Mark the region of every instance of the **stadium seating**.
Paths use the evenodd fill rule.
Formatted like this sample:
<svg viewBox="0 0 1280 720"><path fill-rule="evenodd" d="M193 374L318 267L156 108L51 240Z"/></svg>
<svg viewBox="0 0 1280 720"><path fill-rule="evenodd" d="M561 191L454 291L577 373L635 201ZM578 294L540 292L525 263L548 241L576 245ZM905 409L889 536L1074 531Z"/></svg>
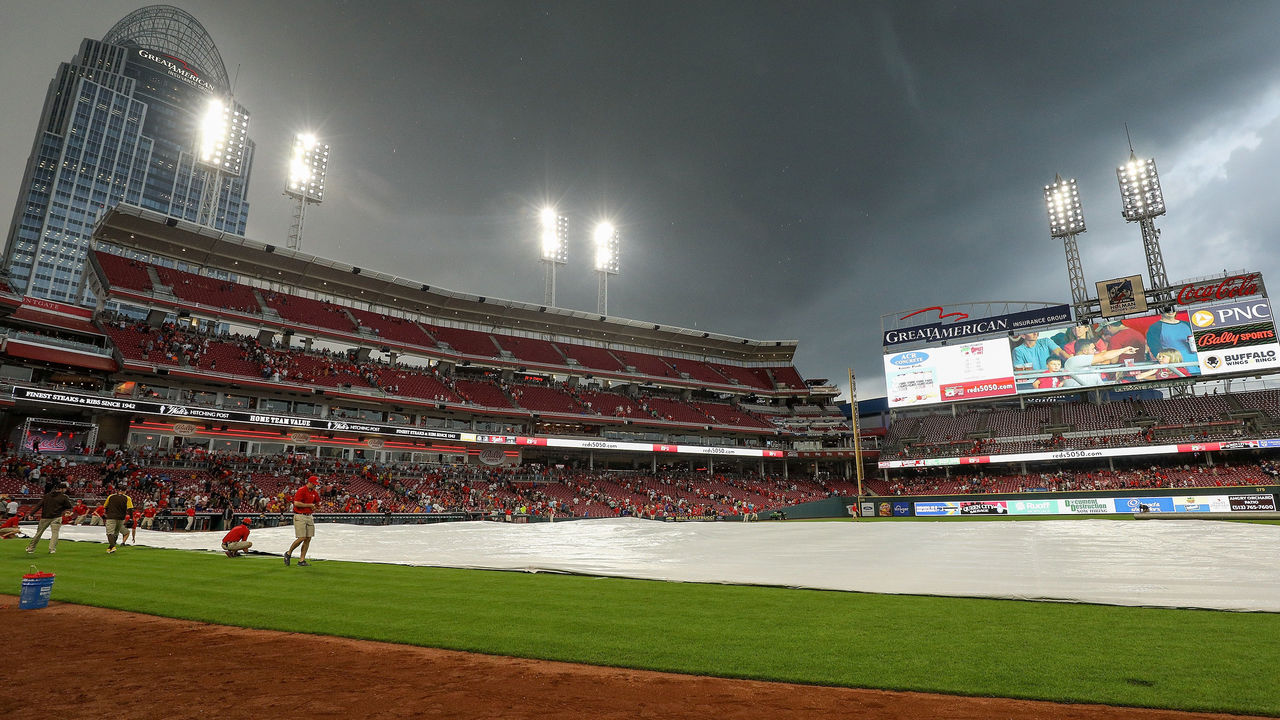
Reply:
<svg viewBox="0 0 1280 720"><path fill-rule="evenodd" d="M173 294L182 299L210 307L260 315L261 307L251 289L247 286L234 282L195 274L161 266L155 266L155 272L163 284L171 288Z"/></svg>
<svg viewBox="0 0 1280 720"><path fill-rule="evenodd" d="M727 379L706 363L684 358L667 357L663 360L680 373L687 374L690 379L717 385L725 385L730 383Z"/></svg>
<svg viewBox="0 0 1280 720"><path fill-rule="evenodd" d="M276 311L284 320L303 325L339 331L345 333L355 333L357 329L344 307L332 303L284 293L265 291L263 296L267 306Z"/></svg>
<svg viewBox="0 0 1280 720"><path fill-rule="evenodd" d="M455 383L455 391L466 401L478 405L494 408L509 409L514 407L509 397L498 385L490 381L457 379Z"/></svg>
<svg viewBox="0 0 1280 720"><path fill-rule="evenodd" d="M532 385L516 385L511 388L511 393L520 407L536 412L548 412L581 415L588 411L570 394L556 387Z"/></svg>
<svg viewBox="0 0 1280 720"><path fill-rule="evenodd" d="M634 367L635 372L652 377L673 378L679 378L679 373L657 356L638 352L618 350L613 350L612 354L627 366Z"/></svg>
<svg viewBox="0 0 1280 720"><path fill-rule="evenodd" d="M381 367L379 373L379 385L389 394L443 402L453 402L460 403L464 401L440 379L428 371L418 371L406 368Z"/></svg>
<svg viewBox="0 0 1280 720"><path fill-rule="evenodd" d="M434 347L436 343L415 321L354 308L346 308L348 312L354 317L361 326L371 329L380 338L396 342L423 347Z"/></svg>
<svg viewBox="0 0 1280 720"><path fill-rule="evenodd" d="M442 327L428 324L424 326L437 340L448 344L453 350L466 355L495 358L499 356L500 349L488 333L467 329L448 327Z"/></svg>
<svg viewBox="0 0 1280 720"><path fill-rule="evenodd" d="M768 376L767 371L763 368L752 368L714 363L707 363L711 368L728 380L737 380L740 386L764 390L774 390L773 385Z"/></svg>
<svg viewBox="0 0 1280 720"><path fill-rule="evenodd" d="M712 420L704 413L694 407L676 401L654 396L647 396L644 400L644 405L656 418L675 422L708 425L712 424Z"/></svg>
<svg viewBox="0 0 1280 720"><path fill-rule="evenodd" d="M713 425L773 429L772 425L768 422L739 409L727 404L703 402L692 402L692 406L709 417Z"/></svg>
<svg viewBox="0 0 1280 720"><path fill-rule="evenodd" d="M561 351L565 357L575 360L582 368L620 373L625 371L625 366L607 350L599 347L557 342L552 344Z"/></svg>
<svg viewBox="0 0 1280 720"><path fill-rule="evenodd" d="M514 358L524 362L543 365L560 366L566 366L565 357L556 349L556 345L549 341L541 339L495 333L493 336L503 350L510 352Z"/></svg>
<svg viewBox="0 0 1280 720"><path fill-rule="evenodd" d="M624 417L651 418L651 414L643 409L638 402L627 396L616 393L600 391L579 389L578 398L589 412L607 416Z"/></svg>
<svg viewBox="0 0 1280 720"><path fill-rule="evenodd" d="M152 282L146 270L147 264L110 253L95 249L94 255L106 276L106 281L109 286L144 292L152 292Z"/></svg>

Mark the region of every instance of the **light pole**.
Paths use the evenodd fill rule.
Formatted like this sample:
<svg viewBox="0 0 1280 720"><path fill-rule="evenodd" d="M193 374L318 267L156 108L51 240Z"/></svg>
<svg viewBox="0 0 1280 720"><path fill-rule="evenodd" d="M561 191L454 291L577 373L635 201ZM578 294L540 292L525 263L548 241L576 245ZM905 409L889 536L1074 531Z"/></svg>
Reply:
<svg viewBox="0 0 1280 720"><path fill-rule="evenodd" d="M1170 300L1168 279L1159 242L1160 231L1154 226L1154 218L1165 213L1166 209L1154 159L1138 159L1131 148L1130 160L1116 169L1122 198L1122 215L1127 222L1139 222L1151 285L1158 302L1164 303Z"/></svg>
<svg viewBox="0 0 1280 720"><path fill-rule="evenodd" d="M555 207L543 207L539 214L541 255L540 260L544 266L544 306L554 307L556 302L555 284L557 267L567 263L567 218L559 214Z"/></svg>
<svg viewBox="0 0 1280 720"><path fill-rule="evenodd" d="M594 264L598 279L598 295L597 310L600 315L607 315L607 290L608 276L619 274L619 236L615 227L610 222L601 222L596 226L593 236L595 249Z"/></svg>
<svg viewBox="0 0 1280 720"><path fill-rule="evenodd" d="M247 138L248 113L230 98L214 96L210 98L200 119L196 135L196 162L205 169L196 220L197 224L215 227L216 211L221 195L223 174L240 175Z"/></svg>
<svg viewBox="0 0 1280 720"><path fill-rule="evenodd" d="M1086 231L1076 180L1065 180L1058 174L1053 184L1044 186L1044 195L1047 208L1050 236L1054 238L1061 238L1064 244L1072 301L1076 317L1080 317L1085 311L1088 300L1088 293L1085 284L1077 241L1077 235Z"/></svg>
<svg viewBox="0 0 1280 720"><path fill-rule="evenodd" d="M287 180L284 194L297 200L287 247L301 251L303 236L306 206L310 204L319 205L322 201L330 149L330 145L319 143L315 135L308 133L300 133L295 136L289 163Z"/></svg>

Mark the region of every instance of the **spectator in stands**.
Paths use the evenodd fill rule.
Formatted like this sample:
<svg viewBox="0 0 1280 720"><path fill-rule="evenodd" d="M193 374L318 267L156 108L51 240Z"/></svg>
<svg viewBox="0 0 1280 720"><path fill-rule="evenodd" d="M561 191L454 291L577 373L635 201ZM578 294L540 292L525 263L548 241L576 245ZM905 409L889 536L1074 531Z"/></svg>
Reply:
<svg viewBox="0 0 1280 720"><path fill-rule="evenodd" d="M73 504L65 492L65 485L58 484L50 488L43 496L35 510L40 516L37 531L26 548L26 553L34 553L38 542L46 529L52 529L48 546L50 555L55 553L61 527L63 513L72 508Z"/></svg>
<svg viewBox="0 0 1280 720"><path fill-rule="evenodd" d="M319 478L312 474L307 480L296 492L293 499L294 525L296 538L284 555L284 565L290 566L292 551L301 546L298 566L308 566L307 554L311 540L315 533L315 524L313 515L315 506L319 501L319 496L315 489L319 484Z"/></svg>
<svg viewBox="0 0 1280 720"><path fill-rule="evenodd" d="M253 546L252 542L248 540L252 519L246 516L241 522L230 530L224 537L222 541L222 547L227 557L236 557Z"/></svg>

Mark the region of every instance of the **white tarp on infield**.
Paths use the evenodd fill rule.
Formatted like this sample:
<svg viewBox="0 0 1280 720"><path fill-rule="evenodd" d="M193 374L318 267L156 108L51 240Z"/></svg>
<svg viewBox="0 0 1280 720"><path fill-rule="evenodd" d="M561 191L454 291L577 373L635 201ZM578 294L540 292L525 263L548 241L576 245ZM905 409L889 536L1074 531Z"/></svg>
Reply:
<svg viewBox="0 0 1280 720"><path fill-rule="evenodd" d="M971 522L855 522L665 523L631 518L531 524L467 522L377 527L319 523L310 555L314 559L464 568L566 573L673 581L784 586L861 592L1067 601L1122 605L1280 612L1280 526L1201 520L1146 521L1074 520ZM217 550L222 533L138 532L139 545L192 550ZM293 537L292 526L251 531L255 550L281 555ZM102 527L63 528L62 538L106 542Z"/></svg>

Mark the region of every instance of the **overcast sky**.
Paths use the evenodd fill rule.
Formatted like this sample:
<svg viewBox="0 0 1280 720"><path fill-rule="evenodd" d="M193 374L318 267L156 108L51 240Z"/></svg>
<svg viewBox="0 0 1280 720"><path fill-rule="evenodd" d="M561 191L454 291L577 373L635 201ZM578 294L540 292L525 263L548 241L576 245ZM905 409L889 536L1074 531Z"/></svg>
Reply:
<svg viewBox="0 0 1280 720"><path fill-rule="evenodd" d="M1049 238L1041 190L1056 174L1078 178L1088 230L1079 242L1086 282L1145 272L1140 233L1121 219L1115 166L1127 160L1126 121L1138 155L1157 158L1169 211L1157 221L1171 280L1248 267L1277 278L1275 169L1280 163L1280 3L1270 2L663 2L360 2L181 0L213 37L250 117L249 136L257 143L247 235L284 245L293 207L281 194L290 139L299 130L312 129L333 147L325 204L308 212L304 251L472 294L541 303L544 285L537 247L536 210L550 199L571 217L570 264L559 272L558 305L594 312L597 287L587 248L589 226L607 216L622 232L621 273L609 283L609 314L765 340L798 339L795 364L804 376L829 378L847 394L847 368L856 369L861 398L883 393L879 318L888 312L990 300L1070 301L1062 244ZM48 82L85 37L100 38L139 2L0 1L0 201L6 230Z"/></svg>

